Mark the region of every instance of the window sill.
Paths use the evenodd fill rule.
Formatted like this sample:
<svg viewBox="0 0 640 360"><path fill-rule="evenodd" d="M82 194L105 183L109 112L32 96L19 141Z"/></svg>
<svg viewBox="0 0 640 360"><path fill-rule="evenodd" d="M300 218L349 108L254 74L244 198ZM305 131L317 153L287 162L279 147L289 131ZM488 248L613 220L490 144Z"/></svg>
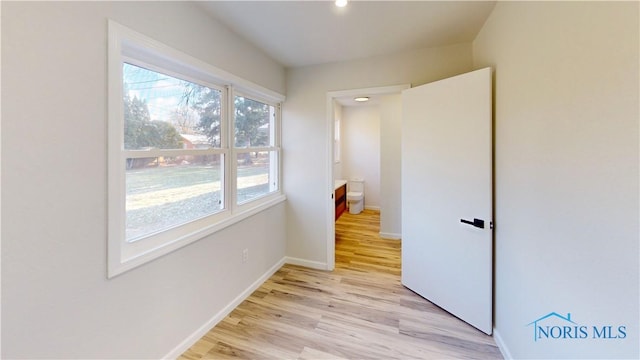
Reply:
<svg viewBox="0 0 640 360"><path fill-rule="evenodd" d="M265 210L285 201L287 197L283 194L274 195L265 197L263 201L255 206L237 212L230 217L213 225L211 230L209 234L219 231L243 220Z"/></svg>

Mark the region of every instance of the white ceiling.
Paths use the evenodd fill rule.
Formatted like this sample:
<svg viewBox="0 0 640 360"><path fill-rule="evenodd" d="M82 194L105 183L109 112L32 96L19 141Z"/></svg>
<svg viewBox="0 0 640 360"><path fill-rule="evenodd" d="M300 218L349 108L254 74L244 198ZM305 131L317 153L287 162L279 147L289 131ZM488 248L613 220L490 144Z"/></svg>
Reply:
<svg viewBox="0 0 640 360"><path fill-rule="evenodd" d="M199 4L216 19L226 25L233 31L263 50L267 54L286 67L299 67L324 63L352 60L418 49L472 41L475 37L495 5L495 1L350 1L346 8L336 8L332 1L207 1Z"/></svg>

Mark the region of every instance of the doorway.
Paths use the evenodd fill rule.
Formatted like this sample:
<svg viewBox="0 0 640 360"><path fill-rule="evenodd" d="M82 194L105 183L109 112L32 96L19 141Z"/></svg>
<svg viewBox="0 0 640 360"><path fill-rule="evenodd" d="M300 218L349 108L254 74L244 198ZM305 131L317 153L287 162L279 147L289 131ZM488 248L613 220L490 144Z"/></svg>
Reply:
<svg viewBox="0 0 640 360"><path fill-rule="evenodd" d="M329 158L327 183L332 194L334 190L336 146L334 137L336 109L340 107L365 106L377 106L380 112L380 186L380 219L381 225L380 236L387 238L400 238L400 232L399 228L401 219L400 208L400 164L399 160L400 148L400 129L401 107L400 95L403 90L410 88L410 84L327 92L327 146ZM333 196L327 207L327 270L333 270L335 266L335 222ZM357 97L368 97L369 101L364 106L353 99Z"/></svg>

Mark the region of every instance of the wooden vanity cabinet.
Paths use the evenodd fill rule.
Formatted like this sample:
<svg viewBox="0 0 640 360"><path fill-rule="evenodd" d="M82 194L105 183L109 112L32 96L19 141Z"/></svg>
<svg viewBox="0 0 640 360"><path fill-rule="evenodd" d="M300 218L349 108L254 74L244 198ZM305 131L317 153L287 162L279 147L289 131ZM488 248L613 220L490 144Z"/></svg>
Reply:
<svg viewBox="0 0 640 360"><path fill-rule="evenodd" d="M346 189L346 184L343 185L335 189L334 197L335 201L335 220L337 220L340 216L346 209L347 208Z"/></svg>

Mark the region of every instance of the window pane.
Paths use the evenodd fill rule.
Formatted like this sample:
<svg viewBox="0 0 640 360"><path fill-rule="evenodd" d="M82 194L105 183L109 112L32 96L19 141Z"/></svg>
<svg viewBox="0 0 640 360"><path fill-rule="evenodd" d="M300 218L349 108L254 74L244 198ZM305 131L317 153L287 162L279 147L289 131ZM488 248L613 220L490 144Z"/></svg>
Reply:
<svg viewBox="0 0 640 360"><path fill-rule="evenodd" d="M234 101L235 109L235 115L234 119L235 127L235 147L261 147L273 145L273 122L275 118L275 107L244 97L236 96Z"/></svg>
<svg viewBox="0 0 640 360"><path fill-rule="evenodd" d="M222 192L222 174L223 164L221 155L205 155L201 156L182 156L174 158L147 158L127 159L126 182L126 240L130 242L150 234L192 221L214 213L223 209Z"/></svg>
<svg viewBox="0 0 640 360"><path fill-rule="evenodd" d="M171 149L220 147L220 127L222 96L222 91L183 80L133 65L124 62L123 66L124 136L124 149L135 150L154 148Z"/></svg>
<svg viewBox="0 0 640 360"><path fill-rule="evenodd" d="M237 156L237 203L242 203L276 190L275 185L275 168L276 161L275 157L276 151L265 151L263 152L253 152L239 153Z"/></svg>

